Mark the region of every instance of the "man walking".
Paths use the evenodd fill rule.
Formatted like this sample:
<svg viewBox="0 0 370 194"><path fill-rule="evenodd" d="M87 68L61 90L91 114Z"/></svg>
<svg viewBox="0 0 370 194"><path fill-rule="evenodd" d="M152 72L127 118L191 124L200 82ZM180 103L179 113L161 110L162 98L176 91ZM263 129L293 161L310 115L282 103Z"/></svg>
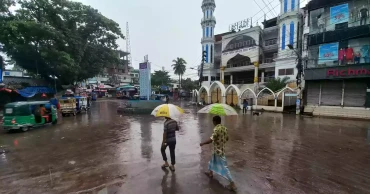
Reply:
<svg viewBox="0 0 370 194"><path fill-rule="evenodd" d="M243 105L243 114L246 114L248 109L248 101L245 99L244 98Z"/></svg>
<svg viewBox="0 0 370 194"><path fill-rule="evenodd" d="M180 130L176 121L170 118L166 117L166 120L164 124L164 128L163 139L161 148L161 152L163 159L165 162L166 163L162 165L162 169L163 168L169 167L171 171L175 171L175 157L176 137L176 131ZM170 151L171 162L171 166L169 165L167 161L166 150L167 146L169 147Z"/></svg>
<svg viewBox="0 0 370 194"><path fill-rule="evenodd" d="M205 141L199 145L201 146L212 143L213 144L212 155L211 161L210 161L208 166L209 172L205 172L205 173L208 177L213 178L213 172L217 173L218 174L227 179L230 183L227 187L230 190L235 191L236 187L231 175L231 174L228 168L226 159L225 154L225 145L228 140L228 136L227 129L225 126L221 125L221 117L217 116L213 116L213 123L215 126L213 133L209 140Z"/></svg>

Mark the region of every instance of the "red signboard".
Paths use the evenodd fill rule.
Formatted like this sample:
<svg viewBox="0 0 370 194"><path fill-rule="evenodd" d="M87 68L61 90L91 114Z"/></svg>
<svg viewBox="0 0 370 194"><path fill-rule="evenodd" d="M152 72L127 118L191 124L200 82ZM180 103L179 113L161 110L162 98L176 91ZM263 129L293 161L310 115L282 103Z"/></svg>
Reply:
<svg viewBox="0 0 370 194"><path fill-rule="evenodd" d="M347 76L351 77L355 77L357 76L362 77L368 75L370 75L370 69L360 68L362 69L355 69L348 67L350 68L344 69L340 69L342 70L336 69L328 69L326 73L326 76L329 77L347 77Z"/></svg>

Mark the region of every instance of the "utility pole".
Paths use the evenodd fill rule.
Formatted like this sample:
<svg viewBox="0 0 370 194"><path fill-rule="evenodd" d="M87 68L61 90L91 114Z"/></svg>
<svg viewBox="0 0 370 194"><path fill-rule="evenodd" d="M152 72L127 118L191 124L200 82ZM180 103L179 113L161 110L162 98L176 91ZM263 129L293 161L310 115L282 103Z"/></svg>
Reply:
<svg viewBox="0 0 370 194"><path fill-rule="evenodd" d="M202 54L201 66L200 70L199 79L199 87L201 87L203 78L203 74L204 62L207 56L207 52L205 51L203 51Z"/></svg>
<svg viewBox="0 0 370 194"><path fill-rule="evenodd" d="M297 47L298 51L297 54L298 60L296 68L297 68L297 74L296 78L297 92L296 109L296 113L297 115L301 114L301 110L303 110L303 105L302 98L303 100L302 93L303 89L302 88L302 77L303 73L302 56L302 50L303 40L302 40L304 24L303 16L301 14L300 17L300 21L299 19L300 25L298 25L299 29L297 31L298 34L297 39Z"/></svg>

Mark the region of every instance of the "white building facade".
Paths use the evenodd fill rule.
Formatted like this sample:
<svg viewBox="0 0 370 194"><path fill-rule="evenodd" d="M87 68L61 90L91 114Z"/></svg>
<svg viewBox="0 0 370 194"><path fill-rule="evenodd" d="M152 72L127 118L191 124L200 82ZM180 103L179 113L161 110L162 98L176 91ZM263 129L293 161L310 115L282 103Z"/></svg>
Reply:
<svg viewBox="0 0 370 194"><path fill-rule="evenodd" d="M278 57L274 60L276 61L275 72L275 78L281 78L288 77L290 81L295 81L298 72L296 67L297 63L297 56L296 52L300 53L299 52L299 48L301 43L302 31L302 13L301 15L299 0L280 0L281 4L281 12L278 18L279 36L279 40L278 44L279 46L278 53ZM292 45L293 49L289 49L288 45Z"/></svg>
<svg viewBox="0 0 370 194"><path fill-rule="evenodd" d="M216 6L215 1L213 0L203 0L201 8L202 8L203 13L203 17L201 21L202 31L202 37L201 41L202 47L202 51L206 51L206 56L204 60L203 72L202 85L209 86L210 86L211 82L216 80L216 75L218 71L214 68L214 48L215 44L214 35L214 31L216 23L216 19L215 18L214 13Z"/></svg>

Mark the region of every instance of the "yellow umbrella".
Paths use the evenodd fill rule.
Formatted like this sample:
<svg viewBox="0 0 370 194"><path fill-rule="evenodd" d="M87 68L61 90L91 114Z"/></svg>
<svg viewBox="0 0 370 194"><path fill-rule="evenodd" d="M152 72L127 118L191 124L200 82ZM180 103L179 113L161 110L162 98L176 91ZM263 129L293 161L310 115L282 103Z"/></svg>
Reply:
<svg viewBox="0 0 370 194"><path fill-rule="evenodd" d="M151 115L154 115L156 117L163 117L174 118L178 117L185 112L184 111L184 110L177 106L172 104L163 104L158 106L152 111Z"/></svg>

